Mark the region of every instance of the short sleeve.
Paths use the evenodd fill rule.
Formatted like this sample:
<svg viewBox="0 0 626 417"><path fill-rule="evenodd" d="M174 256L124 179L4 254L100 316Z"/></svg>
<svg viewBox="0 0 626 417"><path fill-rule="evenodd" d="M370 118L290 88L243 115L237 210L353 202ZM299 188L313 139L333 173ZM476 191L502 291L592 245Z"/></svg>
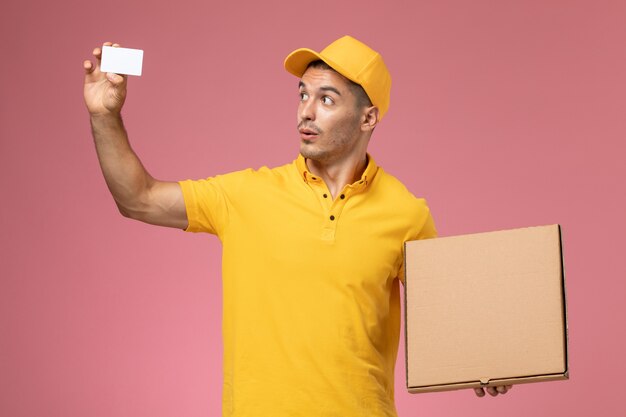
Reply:
<svg viewBox="0 0 626 417"><path fill-rule="evenodd" d="M437 237L437 232L432 215L428 206L426 206L427 214L425 217L425 220L418 232L414 237L408 240L417 240L433 238ZM403 257L402 263L399 270L398 275L399 280L404 284L405 282L405 273L404 250L404 244L402 250L403 254L402 259Z"/></svg>
<svg viewBox="0 0 626 417"><path fill-rule="evenodd" d="M428 213L425 223L424 223L417 236L414 240L433 238L437 237L437 232L432 215L429 209L427 207Z"/></svg>
<svg viewBox="0 0 626 417"><path fill-rule="evenodd" d="M232 208L233 202L246 178L252 170L245 170L203 179L179 181L183 194L188 220L188 226L185 232L202 232L214 234L221 238L229 222L229 213Z"/></svg>

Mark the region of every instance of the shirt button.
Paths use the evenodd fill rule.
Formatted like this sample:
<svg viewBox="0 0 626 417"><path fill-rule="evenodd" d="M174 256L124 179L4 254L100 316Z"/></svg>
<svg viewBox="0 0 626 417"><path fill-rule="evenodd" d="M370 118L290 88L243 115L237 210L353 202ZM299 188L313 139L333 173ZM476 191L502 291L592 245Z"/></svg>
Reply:
<svg viewBox="0 0 626 417"><path fill-rule="evenodd" d="M341 199L345 199L345 195L343 194L341 194L340 197Z"/></svg>
<svg viewBox="0 0 626 417"><path fill-rule="evenodd" d="M335 218L335 216L333 215L332 216L331 214L330 219L332 222Z"/></svg>
<svg viewBox="0 0 626 417"><path fill-rule="evenodd" d="M327 194L323 194L323 198L327 198Z"/></svg>

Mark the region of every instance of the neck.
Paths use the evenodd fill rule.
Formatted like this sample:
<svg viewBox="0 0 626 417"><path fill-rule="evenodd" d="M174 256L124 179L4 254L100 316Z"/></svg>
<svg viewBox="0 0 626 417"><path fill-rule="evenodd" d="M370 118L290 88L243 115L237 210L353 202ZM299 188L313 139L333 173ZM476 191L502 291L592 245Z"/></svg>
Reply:
<svg viewBox="0 0 626 417"><path fill-rule="evenodd" d="M367 166L367 156L364 151L362 154L350 156L343 160L338 160L331 163L326 163L310 159L306 159L306 163L310 172L322 178L327 186L333 199L338 195L345 186L354 182L360 179Z"/></svg>

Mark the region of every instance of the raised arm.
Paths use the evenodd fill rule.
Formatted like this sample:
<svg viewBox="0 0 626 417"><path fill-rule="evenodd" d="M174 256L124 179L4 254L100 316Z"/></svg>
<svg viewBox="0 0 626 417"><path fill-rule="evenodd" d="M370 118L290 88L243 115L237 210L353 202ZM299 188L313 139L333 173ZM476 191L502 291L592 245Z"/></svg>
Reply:
<svg viewBox="0 0 626 417"><path fill-rule="evenodd" d="M96 60L95 64L88 60L84 61L85 76L84 83L84 98L90 117L92 132L100 165L107 185L122 215L148 223L163 226L185 229L188 223L182 192L179 184L175 182L158 181L149 174L131 147L121 116L121 110L125 100L127 91L127 77L118 74L104 73L100 72L101 48L94 48L93 53ZM107 42L103 45L117 47L120 45Z"/></svg>

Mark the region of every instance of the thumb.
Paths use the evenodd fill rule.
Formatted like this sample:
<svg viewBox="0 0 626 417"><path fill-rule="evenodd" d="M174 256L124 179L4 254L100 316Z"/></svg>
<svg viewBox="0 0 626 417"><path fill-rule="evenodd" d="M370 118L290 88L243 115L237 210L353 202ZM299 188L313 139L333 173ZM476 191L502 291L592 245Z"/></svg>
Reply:
<svg viewBox="0 0 626 417"><path fill-rule="evenodd" d="M112 73L106 73L106 76L109 81L115 86L120 86L124 81L126 79L122 76L118 74Z"/></svg>

